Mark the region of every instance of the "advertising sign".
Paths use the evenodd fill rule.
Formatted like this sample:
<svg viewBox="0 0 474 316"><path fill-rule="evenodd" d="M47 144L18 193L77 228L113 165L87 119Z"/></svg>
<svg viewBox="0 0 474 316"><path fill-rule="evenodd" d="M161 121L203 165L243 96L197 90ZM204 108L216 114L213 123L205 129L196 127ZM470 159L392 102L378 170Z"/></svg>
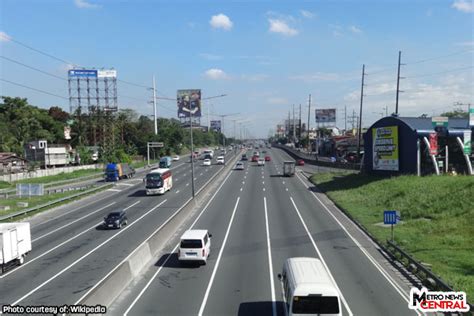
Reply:
<svg viewBox="0 0 474 316"><path fill-rule="evenodd" d="M71 127L69 126L64 126L64 137L66 140L70 140L71 138L70 133L71 135Z"/></svg>
<svg viewBox="0 0 474 316"><path fill-rule="evenodd" d="M399 171L399 157L398 134L398 126L386 126L388 127L374 128L372 129L373 143L373 170L384 170Z"/></svg>
<svg viewBox="0 0 474 316"><path fill-rule="evenodd" d="M210 126L211 130L215 131L216 132L221 132L221 121L219 120L211 120L210 122Z"/></svg>
<svg viewBox="0 0 474 316"><path fill-rule="evenodd" d="M469 111L469 125L470 127L474 127L474 108L470 108Z"/></svg>
<svg viewBox="0 0 474 316"><path fill-rule="evenodd" d="M72 69L68 71L68 77L71 78L97 78L97 70L93 70L77 69Z"/></svg>
<svg viewBox="0 0 474 316"><path fill-rule="evenodd" d="M438 134L436 133L430 133L429 136L430 150L430 154L433 155L437 155L438 153Z"/></svg>
<svg viewBox="0 0 474 316"><path fill-rule="evenodd" d="M315 110L316 118L316 123L335 123L336 121L336 109L317 109Z"/></svg>
<svg viewBox="0 0 474 316"><path fill-rule="evenodd" d="M472 151L471 150L471 131L464 131L463 143L464 145L464 154L469 155L470 155Z"/></svg>
<svg viewBox="0 0 474 316"><path fill-rule="evenodd" d="M449 119L448 117L432 117L432 124L433 128L439 126L447 128L448 127L448 123Z"/></svg>
<svg viewBox="0 0 474 316"><path fill-rule="evenodd" d="M195 117L201 117L201 89L189 89L185 90L177 90L177 95L178 117L181 118L190 117L191 115Z"/></svg>
<svg viewBox="0 0 474 316"><path fill-rule="evenodd" d="M115 70L98 70L97 73L97 77L100 78L116 78L117 76L117 71Z"/></svg>

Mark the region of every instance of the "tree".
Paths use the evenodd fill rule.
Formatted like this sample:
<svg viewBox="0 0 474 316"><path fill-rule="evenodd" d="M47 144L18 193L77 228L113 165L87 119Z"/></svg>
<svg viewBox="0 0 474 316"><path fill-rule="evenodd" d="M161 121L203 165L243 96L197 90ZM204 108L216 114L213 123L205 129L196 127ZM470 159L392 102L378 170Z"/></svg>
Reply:
<svg viewBox="0 0 474 316"><path fill-rule="evenodd" d="M443 116L451 118L467 118L469 117L469 113L460 109L455 109L455 110L442 113L440 116Z"/></svg>

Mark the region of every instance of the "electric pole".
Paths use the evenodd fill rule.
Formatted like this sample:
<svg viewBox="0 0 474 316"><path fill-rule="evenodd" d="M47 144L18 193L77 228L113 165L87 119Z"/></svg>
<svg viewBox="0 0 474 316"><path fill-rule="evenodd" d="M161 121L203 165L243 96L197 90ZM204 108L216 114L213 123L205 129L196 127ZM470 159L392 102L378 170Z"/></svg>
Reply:
<svg viewBox="0 0 474 316"><path fill-rule="evenodd" d="M363 103L364 89L365 69L365 64L363 64L362 71L361 91L360 104L360 108L358 132L358 146L357 157L359 157L360 153L361 140L362 134L362 117Z"/></svg>
<svg viewBox="0 0 474 316"><path fill-rule="evenodd" d="M346 133L347 129L347 107L345 104L344 109L344 134Z"/></svg>
<svg viewBox="0 0 474 316"><path fill-rule="evenodd" d="M396 102L395 113L396 114L398 115L398 111L399 97L399 93L404 91L400 91L399 89L399 85L400 79L405 79L402 77L400 77L400 69L402 64L401 63L401 51L399 51L398 65L397 82L396 98Z"/></svg>
<svg viewBox="0 0 474 316"><path fill-rule="evenodd" d="M156 97L155 79L155 77L153 74L153 97L154 115L154 127L155 135L159 134L158 133L157 122L157 114Z"/></svg>
<svg viewBox="0 0 474 316"><path fill-rule="evenodd" d="M298 139L300 143L301 140L302 127L301 114L301 103L299 106L299 128Z"/></svg>
<svg viewBox="0 0 474 316"><path fill-rule="evenodd" d="M292 123L293 129L293 143L297 142L296 141L296 135L295 120L295 109L293 104L293 119Z"/></svg>
<svg viewBox="0 0 474 316"><path fill-rule="evenodd" d="M309 94L308 107L308 111L307 128L307 140L308 152L310 152L310 147L311 149L309 136L310 128L310 122L311 104L311 94Z"/></svg>

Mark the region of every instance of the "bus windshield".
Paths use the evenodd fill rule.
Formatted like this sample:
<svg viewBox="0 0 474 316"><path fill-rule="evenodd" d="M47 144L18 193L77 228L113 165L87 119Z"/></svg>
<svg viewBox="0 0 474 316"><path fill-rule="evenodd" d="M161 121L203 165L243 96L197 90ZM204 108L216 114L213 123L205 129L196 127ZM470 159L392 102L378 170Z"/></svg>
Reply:
<svg viewBox="0 0 474 316"><path fill-rule="evenodd" d="M337 297L333 296L296 296L293 298L292 313L297 314L339 314L339 306Z"/></svg>
<svg viewBox="0 0 474 316"><path fill-rule="evenodd" d="M151 173L146 175L146 187L148 188L152 188L161 187L162 185L162 179L160 174L156 173Z"/></svg>

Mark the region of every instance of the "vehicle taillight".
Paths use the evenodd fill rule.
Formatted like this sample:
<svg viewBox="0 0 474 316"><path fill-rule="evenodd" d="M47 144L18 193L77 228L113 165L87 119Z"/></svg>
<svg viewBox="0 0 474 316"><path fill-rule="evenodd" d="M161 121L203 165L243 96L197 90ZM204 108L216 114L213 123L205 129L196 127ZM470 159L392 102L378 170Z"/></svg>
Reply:
<svg viewBox="0 0 474 316"><path fill-rule="evenodd" d="M205 257L205 249L203 249L202 252L202 256Z"/></svg>

